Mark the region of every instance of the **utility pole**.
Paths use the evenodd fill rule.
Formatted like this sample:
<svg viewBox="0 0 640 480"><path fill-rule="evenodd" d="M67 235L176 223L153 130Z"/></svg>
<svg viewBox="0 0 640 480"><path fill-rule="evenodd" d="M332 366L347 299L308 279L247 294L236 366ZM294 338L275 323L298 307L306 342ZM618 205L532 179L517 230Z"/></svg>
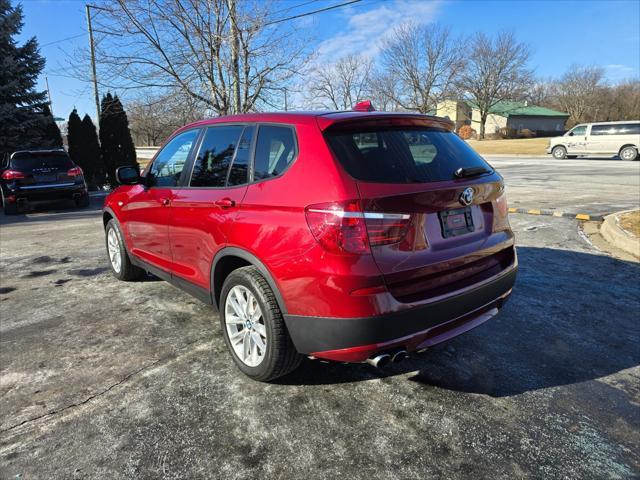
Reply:
<svg viewBox="0 0 640 480"><path fill-rule="evenodd" d="M48 76L45 76L45 82L47 91L49 107L50 112L52 117L54 117L52 103L49 85L48 82Z"/></svg>
<svg viewBox="0 0 640 480"><path fill-rule="evenodd" d="M239 35L237 23L236 0L227 0L227 5L229 9L229 13L231 28L231 58L233 82L233 102L235 105L235 113L240 115L242 107L240 97L240 81L239 58Z"/></svg>
<svg viewBox="0 0 640 480"><path fill-rule="evenodd" d="M95 101L96 107L96 123L99 130L100 126L100 106L96 72L95 51L94 43L90 9L93 6L86 4L86 13L89 37L92 74L93 80Z"/></svg>
<svg viewBox="0 0 640 480"><path fill-rule="evenodd" d="M287 94L288 92L286 87L284 87L284 110L285 112L288 111L288 99Z"/></svg>

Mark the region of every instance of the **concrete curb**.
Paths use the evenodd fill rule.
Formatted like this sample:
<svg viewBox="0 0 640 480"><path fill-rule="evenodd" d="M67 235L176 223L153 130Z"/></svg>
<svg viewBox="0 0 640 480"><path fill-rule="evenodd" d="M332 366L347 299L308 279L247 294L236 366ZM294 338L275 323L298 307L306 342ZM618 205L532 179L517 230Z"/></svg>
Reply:
<svg viewBox="0 0 640 480"><path fill-rule="evenodd" d="M632 209L627 211L619 212L606 216L600 228L600 232L604 239L606 240L614 246L640 259L640 238L637 238L620 227L619 222L619 215L633 211Z"/></svg>
<svg viewBox="0 0 640 480"><path fill-rule="evenodd" d="M535 209L513 208L508 208L509 213L516 213L533 215L546 216L560 217L571 218L578 220L585 221L602 221L604 217L603 215L594 214L574 213L565 212L553 210Z"/></svg>

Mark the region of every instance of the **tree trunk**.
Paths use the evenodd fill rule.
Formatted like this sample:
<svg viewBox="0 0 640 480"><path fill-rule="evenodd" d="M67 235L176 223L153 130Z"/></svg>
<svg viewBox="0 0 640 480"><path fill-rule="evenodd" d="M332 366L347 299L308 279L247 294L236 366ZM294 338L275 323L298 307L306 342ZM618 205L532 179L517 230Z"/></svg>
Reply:
<svg viewBox="0 0 640 480"><path fill-rule="evenodd" d="M480 134L480 139L484 140L485 138L485 127L488 115L485 113L486 114L481 114Z"/></svg>

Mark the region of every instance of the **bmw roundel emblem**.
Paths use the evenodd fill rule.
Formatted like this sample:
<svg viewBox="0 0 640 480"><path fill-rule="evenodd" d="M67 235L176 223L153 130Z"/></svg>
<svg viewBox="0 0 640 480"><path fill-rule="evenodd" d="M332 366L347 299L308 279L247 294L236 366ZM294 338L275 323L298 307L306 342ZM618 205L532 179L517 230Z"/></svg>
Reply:
<svg viewBox="0 0 640 480"><path fill-rule="evenodd" d="M474 195L474 191L472 187L467 187L460 195L460 196L459 200L462 205L467 206L471 204L473 200Z"/></svg>

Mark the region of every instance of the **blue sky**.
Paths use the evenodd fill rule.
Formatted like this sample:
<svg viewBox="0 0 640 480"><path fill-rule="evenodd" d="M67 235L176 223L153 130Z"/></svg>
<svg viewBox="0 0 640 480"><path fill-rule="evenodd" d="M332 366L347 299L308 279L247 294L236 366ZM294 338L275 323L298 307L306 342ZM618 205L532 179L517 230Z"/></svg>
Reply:
<svg viewBox="0 0 640 480"><path fill-rule="evenodd" d="M533 1L415 0L364 0L360 3L297 20L309 42L318 48L320 60L331 60L347 53L364 53L375 55L384 36L393 26L408 20L426 23L437 22L451 28L454 33L464 35L480 31L490 34L503 29L514 30L519 39L529 44L533 50L531 65L542 78L560 76L571 63L603 66L610 82L640 76L640 0ZM68 76L66 64L68 54L87 45L84 0L22 0L25 16L25 24L21 38L37 36L47 63L45 71L48 75L55 116L67 117L73 107L77 107L80 114L88 113L93 116L95 110L91 86ZM320 0L295 8L308 0L275 0L273 10L286 10L277 16L288 16L340 3L344 0ZM78 34L77 38L50 44ZM39 82L44 90L44 76Z"/></svg>

